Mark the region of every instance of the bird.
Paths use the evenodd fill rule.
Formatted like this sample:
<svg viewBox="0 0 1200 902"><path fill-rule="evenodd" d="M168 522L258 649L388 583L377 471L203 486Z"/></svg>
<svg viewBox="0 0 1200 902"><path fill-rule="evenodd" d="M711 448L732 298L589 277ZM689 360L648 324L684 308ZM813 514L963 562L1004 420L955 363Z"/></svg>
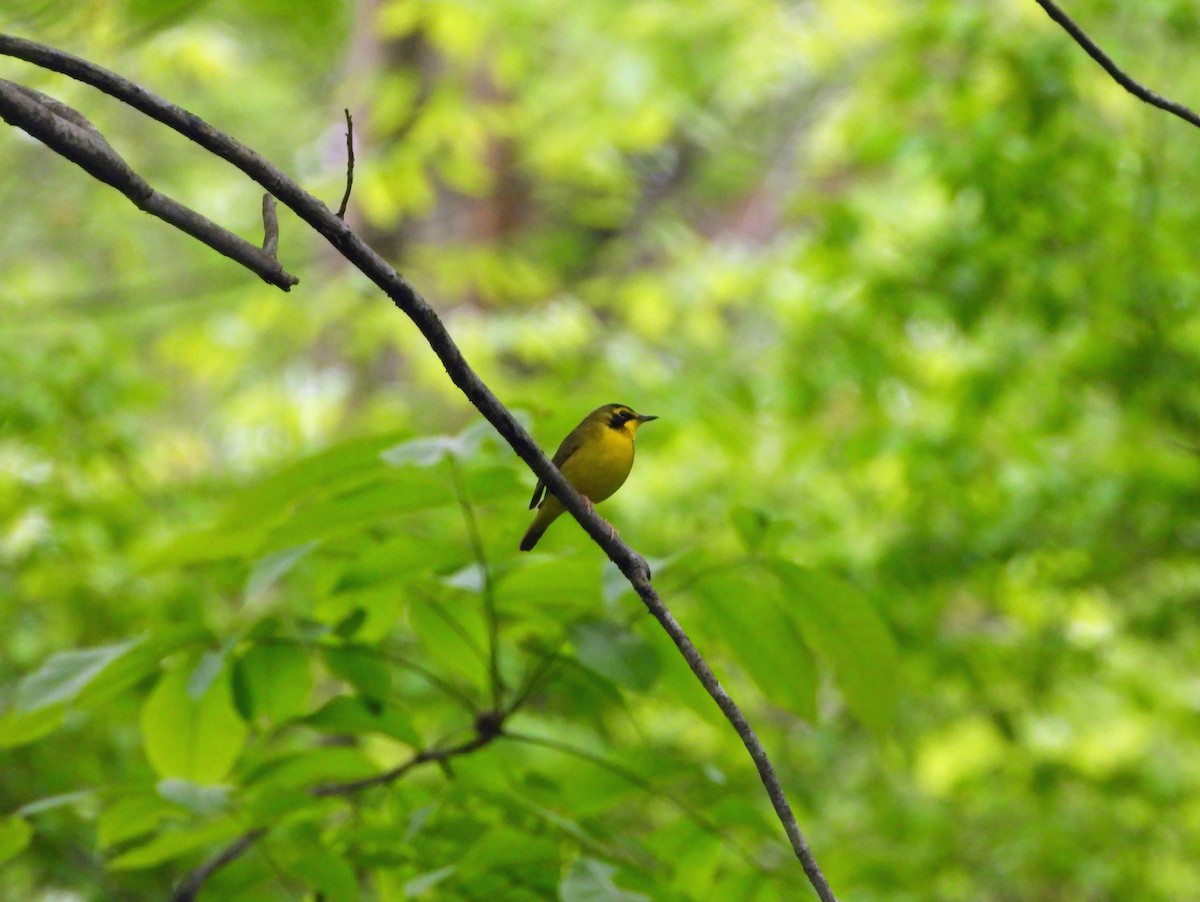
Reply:
<svg viewBox="0 0 1200 902"><path fill-rule="evenodd" d="M652 415L639 415L626 404L614 403L601 406L590 413L562 441L552 460L570 484L590 503L598 503L607 499L625 483L633 465L635 435L642 424L659 418ZM547 528L565 509L557 497L547 491L544 481L539 479L529 506L539 509L519 545L521 551L532 550Z"/></svg>

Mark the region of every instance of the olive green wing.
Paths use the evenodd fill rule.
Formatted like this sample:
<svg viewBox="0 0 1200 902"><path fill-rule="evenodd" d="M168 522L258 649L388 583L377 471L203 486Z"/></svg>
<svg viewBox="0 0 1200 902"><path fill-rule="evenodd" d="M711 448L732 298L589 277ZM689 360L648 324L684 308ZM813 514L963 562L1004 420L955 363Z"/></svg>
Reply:
<svg viewBox="0 0 1200 902"><path fill-rule="evenodd" d="M552 463L560 469L567 459L578 450L583 440L583 424L577 427L563 440L552 459ZM542 501L546 491L545 483L539 478L529 506L531 510L538 507Z"/></svg>

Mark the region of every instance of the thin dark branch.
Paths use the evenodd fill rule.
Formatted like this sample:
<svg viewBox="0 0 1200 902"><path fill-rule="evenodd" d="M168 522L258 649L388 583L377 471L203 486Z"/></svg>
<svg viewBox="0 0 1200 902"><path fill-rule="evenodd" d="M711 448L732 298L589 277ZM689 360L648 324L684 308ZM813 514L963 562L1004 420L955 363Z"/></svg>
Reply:
<svg viewBox="0 0 1200 902"><path fill-rule="evenodd" d="M453 684L427 668L409 659L394 653L380 651L380 657L402 668L407 669L418 675L436 689L455 701L467 711L473 715L477 714L478 710L474 700L468 695Z"/></svg>
<svg viewBox="0 0 1200 902"><path fill-rule="evenodd" d="M552 749L588 762L615 775L648 793L668 800L675 806L693 823L702 830L730 845L746 862L759 871L765 870L762 864L741 844L725 834L721 827L693 806L630 769L580 747L556 739L517 732L505 731L504 738L531 745Z"/></svg>
<svg viewBox="0 0 1200 902"><path fill-rule="evenodd" d="M494 728L478 732L469 740L459 744L439 749L429 749L418 752L403 763L389 770L373 776L352 781L322 785L311 790L312 795L319 797L344 796L354 794L363 790L390 784L399 779L418 766L432 762L443 762L475 751L488 745L503 733L499 725Z"/></svg>
<svg viewBox="0 0 1200 902"><path fill-rule="evenodd" d="M425 667L397 653L367 646L359 646L358 650L365 654L370 655L412 672L419 676L431 686L459 704L466 711L473 716L478 715L478 708L474 700L451 682ZM276 636L257 640L260 644L285 645L311 651L314 644L296 639Z"/></svg>
<svg viewBox="0 0 1200 902"><path fill-rule="evenodd" d="M84 170L98 180L117 189L140 209L165 221L254 272L267 282L286 291L299 280L285 271L272 256L193 210L156 191L132 169L83 117L64 105L17 84L0 79L0 117L10 124L23 130Z"/></svg>
<svg viewBox="0 0 1200 902"><path fill-rule="evenodd" d="M835 897L800 830L775 770L758 736L651 584L648 563L622 540L567 481L524 428L471 367L436 312L413 287L325 205L257 153L183 109L160 98L132 82L80 58L15 36L0 35L0 55L14 56L90 84L172 128L239 168L326 238L352 264L376 284L415 325L437 355L453 382L543 482L624 574L646 606L674 642L691 669L738 734L749 753L795 853L822 902L834 902Z"/></svg>
<svg viewBox="0 0 1200 902"><path fill-rule="evenodd" d="M454 632L468 649L470 649L479 660L486 665L487 661L487 656L485 652L461 623L440 603L430 595L417 588L413 593L429 606L430 610Z"/></svg>
<svg viewBox="0 0 1200 902"><path fill-rule="evenodd" d="M243 855L260 839L267 833L266 828L259 828L245 832L215 855L204 862L186 875L172 895L172 902L194 902L203 886L211 876Z"/></svg>
<svg viewBox="0 0 1200 902"><path fill-rule="evenodd" d="M279 230L276 203L273 197L269 193L263 195L262 206L262 214L264 226L264 232L263 251L273 259L277 258L279 238Z"/></svg>
<svg viewBox="0 0 1200 902"><path fill-rule="evenodd" d="M342 199L336 215L338 219L344 220L353 185L355 159L353 137L353 120L350 112L347 107L344 112L347 127L346 134L347 161L346 184Z"/></svg>
<svg viewBox="0 0 1200 902"><path fill-rule="evenodd" d="M488 633L488 657L489 679L493 710L501 710L504 688L499 669L498 653L499 647L499 628L495 600L494 582L479 526L457 463L452 457L450 461L452 477L457 499L462 511L469 541L482 579L481 594Z"/></svg>
<svg viewBox="0 0 1200 902"><path fill-rule="evenodd" d="M520 709L537 689L541 682L561 660L558 653L563 643L561 639L554 649L541 658L525 679L524 685L520 687L507 709L510 713Z"/></svg>
<svg viewBox="0 0 1200 902"><path fill-rule="evenodd" d="M374 776L358 780L317 786L309 791L317 797L337 797L351 795L366 789L391 784L422 764L433 762L444 762L487 746L502 735L502 720L477 721L478 728L473 738L457 745L420 751L401 765ZM193 902L204 885L216 872L236 860L268 833L268 828L261 827L246 832L189 873L179 885L172 897L172 902Z"/></svg>
<svg viewBox="0 0 1200 902"><path fill-rule="evenodd" d="M1195 126L1200 127L1200 115L1186 106L1159 95L1135 80L1126 73L1052 0L1035 0L1053 20L1061 26L1114 80L1135 97L1149 104L1172 114Z"/></svg>

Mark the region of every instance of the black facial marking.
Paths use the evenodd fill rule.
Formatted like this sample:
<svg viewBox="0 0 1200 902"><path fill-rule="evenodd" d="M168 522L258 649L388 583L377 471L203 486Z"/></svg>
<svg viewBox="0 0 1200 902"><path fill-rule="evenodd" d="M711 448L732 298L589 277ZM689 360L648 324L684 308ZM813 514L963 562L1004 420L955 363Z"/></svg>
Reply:
<svg viewBox="0 0 1200 902"><path fill-rule="evenodd" d="M637 417L627 408L620 408L612 412L608 422L609 427L618 430L623 429L624 424Z"/></svg>

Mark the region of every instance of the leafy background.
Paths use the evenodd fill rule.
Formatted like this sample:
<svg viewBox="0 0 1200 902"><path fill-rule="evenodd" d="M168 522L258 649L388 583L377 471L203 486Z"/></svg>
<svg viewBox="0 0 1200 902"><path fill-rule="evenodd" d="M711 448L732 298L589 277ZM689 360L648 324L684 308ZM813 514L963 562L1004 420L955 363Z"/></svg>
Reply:
<svg viewBox="0 0 1200 902"><path fill-rule="evenodd" d="M1194 267L1200 135L1121 92L1032 3L872 2L461 0L281 3L276 0L9 0L0 25L110 66L240 137L335 204L344 184L343 106L354 111L359 149L351 218L436 305L482 375L550 448L588 408L617 399L663 418L643 431L635 475L604 511L654 564L658 587L759 728L833 887L850 900L1182 899L1200 889L1199 492L1200 316ZM532 478L481 425L407 322L285 215L280 254L303 283L282 295L145 216L12 129L0 143L0 622L0 896L25 899L163 899L183 874L250 827L271 826L266 839L206 884L204 899L793 899L806 893L743 750L668 643L573 523L557 523L534 555L517 555ZM257 235L258 190L225 166L84 87L5 59L0 72L78 106L150 182L250 237ZM1187 103L1200 21L1193 3L1077 1L1068 10L1144 82ZM499 694L515 736L364 793L314 799L307 787L377 773L424 749L461 743ZM499 623L491 678L488 606Z"/></svg>

